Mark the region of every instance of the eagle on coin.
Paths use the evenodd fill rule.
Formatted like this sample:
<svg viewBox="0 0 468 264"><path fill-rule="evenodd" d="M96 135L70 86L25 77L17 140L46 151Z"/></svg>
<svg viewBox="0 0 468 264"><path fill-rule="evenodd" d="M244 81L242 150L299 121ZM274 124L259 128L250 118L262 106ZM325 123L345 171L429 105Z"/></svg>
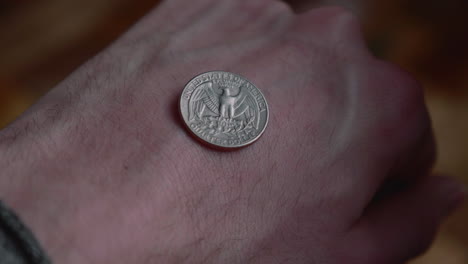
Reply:
<svg viewBox="0 0 468 264"><path fill-rule="evenodd" d="M244 85L241 86L238 93L234 95L230 87L220 86L210 81L199 86L193 93L189 101L189 120L191 121L197 118L200 119L206 115L219 117L221 119L233 120L233 119L248 123L252 122L252 124L257 130L259 125L259 120L257 117L259 113L259 108L256 100Z"/></svg>

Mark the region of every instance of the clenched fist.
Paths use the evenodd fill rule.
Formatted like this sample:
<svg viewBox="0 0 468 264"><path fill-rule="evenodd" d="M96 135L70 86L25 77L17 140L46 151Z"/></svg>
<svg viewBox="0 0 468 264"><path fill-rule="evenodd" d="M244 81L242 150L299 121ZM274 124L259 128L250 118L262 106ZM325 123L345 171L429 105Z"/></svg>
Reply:
<svg viewBox="0 0 468 264"><path fill-rule="evenodd" d="M0 132L0 197L15 210L35 234L55 263L80 264L210 263L389 264L401 263L421 253L428 247L441 220L461 201L463 194L459 186L447 178L431 176L430 171L434 158L434 142L421 88L402 71L371 56L362 40L358 23L351 14L339 8L314 9L300 14L294 13L288 3L276 0L166 0L108 48L77 70L10 126ZM264 134L255 144L236 151L223 152L201 145L185 129L178 112L178 100L185 84L197 74L214 70L233 72L246 77L262 90L269 104L271 120Z"/></svg>

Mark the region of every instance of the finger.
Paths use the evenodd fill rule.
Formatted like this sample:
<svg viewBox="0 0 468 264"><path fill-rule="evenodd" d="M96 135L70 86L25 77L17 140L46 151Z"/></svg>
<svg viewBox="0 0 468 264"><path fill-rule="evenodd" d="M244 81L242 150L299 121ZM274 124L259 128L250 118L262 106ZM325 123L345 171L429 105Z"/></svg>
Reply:
<svg viewBox="0 0 468 264"><path fill-rule="evenodd" d="M195 0L191 2L188 9L186 0L166 0L161 2L147 15L147 19L151 19L151 23L156 24L163 24L166 29L168 25L175 30L192 26L195 23L202 21L206 18L214 17L224 22L231 22L232 18L237 19L244 20L246 16L250 19L255 19L255 14L260 15L264 10L274 8L293 12L288 4L280 0ZM171 24L166 22L171 20Z"/></svg>
<svg viewBox="0 0 468 264"><path fill-rule="evenodd" d="M347 9L339 6L330 6L328 7L316 8L307 12L297 15L297 21L295 30L300 32L301 39L309 43L311 47L317 46L322 47L326 47L334 52L340 51L342 58L358 58L361 60L368 57L370 53L364 40L362 29L362 25L356 15Z"/></svg>
<svg viewBox="0 0 468 264"><path fill-rule="evenodd" d="M373 107L380 110L374 112L375 119L372 121L373 133L376 143L380 142L386 145L384 158L389 165L387 172L369 181L371 184L370 189L377 189L383 185L385 189L378 190L379 195L383 198L408 186L412 185L422 177L426 177L432 168L436 157L436 149L431 122L424 99L424 92L422 86L407 73L398 67L386 62L376 61L375 79L380 81L362 89L362 93L370 96L365 99L374 102ZM389 80L384 83L380 80ZM367 198L372 199L373 195Z"/></svg>
<svg viewBox="0 0 468 264"><path fill-rule="evenodd" d="M172 35L177 34L177 37L171 39L171 51L180 43L185 43L189 41L188 45L192 48L197 48L197 42L205 44L212 42L219 44L221 37L224 42L229 43L241 39L246 35L251 36L261 36L267 32L273 33L275 27L283 24L284 20L293 16L293 12L288 4L280 0L195 0L190 2L190 7L187 8L187 0L164 0L159 4L141 20L137 24L132 31L137 31L128 38L134 39L140 37L146 39L148 35L152 36L163 33ZM232 34L235 39L228 39Z"/></svg>
<svg viewBox="0 0 468 264"><path fill-rule="evenodd" d="M346 241L350 245L360 245L356 251L349 253L353 259L358 259L357 263L401 263L424 252L430 245L441 221L459 205L465 196L464 190L462 185L447 177L432 176L424 179L412 188L385 200L372 205L365 214L353 228Z"/></svg>
<svg viewBox="0 0 468 264"><path fill-rule="evenodd" d="M379 200L393 195L393 194L397 193L408 186L412 185L421 180L421 178L429 175L436 158L436 152L434 136L433 137L432 129L428 128L426 132L421 135L419 140L416 140L416 143L412 145L410 149L401 152L405 153L398 157L393 168L385 180L383 187L378 191L377 196L373 198Z"/></svg>

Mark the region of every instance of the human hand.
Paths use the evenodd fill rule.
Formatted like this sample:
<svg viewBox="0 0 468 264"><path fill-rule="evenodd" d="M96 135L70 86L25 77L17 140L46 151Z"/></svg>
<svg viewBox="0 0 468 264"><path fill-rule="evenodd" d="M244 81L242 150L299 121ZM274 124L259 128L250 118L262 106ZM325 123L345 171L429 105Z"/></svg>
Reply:
<svg viewBox="0 0 468 264"><path fill-rule="evenodd" d="M193 1L174 0L163 3L111 46L75 72L14 123L0 133L3 174L0 178L0 193L31 228L57 263L382 263L400 263L420 253L427 248L440 221L462 197L459 187L448 178L427 177L434 157L431 129L421 89L413 80L391 65L377 60L368 53L359 32L359 27L352 15L338 8L315 9L297 16L286 4L275 0L197 0ZM185 83L197 74L213 70L225 70L243 75L261 89L268 101L271 112L269 126L260 140L252 146L233 152L219 152L200 145L184 129L177 112L177 103ZM404 186L396 192L385 192L394 181Z"/></svg>

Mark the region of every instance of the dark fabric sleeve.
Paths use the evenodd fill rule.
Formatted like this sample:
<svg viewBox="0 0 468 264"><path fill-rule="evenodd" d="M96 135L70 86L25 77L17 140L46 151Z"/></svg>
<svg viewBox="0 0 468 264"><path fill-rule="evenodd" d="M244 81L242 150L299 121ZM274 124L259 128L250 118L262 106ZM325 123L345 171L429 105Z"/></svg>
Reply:
<svg viewBox="0 0 468 264"><path fill-rule="evenodd" d="M0 201L0 264L49 264L51 263L30 231L24 226L16 215Z"/></svg>

